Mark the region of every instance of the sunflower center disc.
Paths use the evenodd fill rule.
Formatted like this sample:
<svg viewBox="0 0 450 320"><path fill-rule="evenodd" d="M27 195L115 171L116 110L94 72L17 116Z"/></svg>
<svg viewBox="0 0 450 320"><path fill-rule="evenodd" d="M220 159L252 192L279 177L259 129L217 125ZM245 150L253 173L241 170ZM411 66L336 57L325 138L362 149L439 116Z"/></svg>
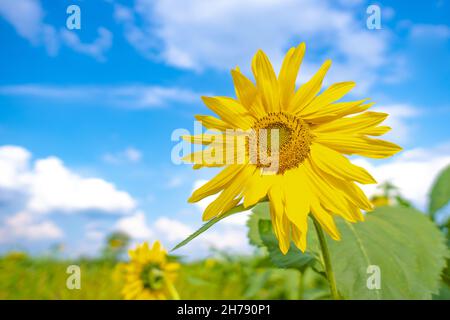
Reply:
<svg viewBox="0 0 450 320"><path fill-rule="evenodd" d="M278 163L275 167L275 173L282 174L287 170L297 167L308 157L313 136L309 126L305 121L291 114L281 112L279 113L270 113L256 122L252 129L252 137L256 143L256 148L251 153L250 158L257 167L274 169L273 163L274 159L278 159ZM278 134L278 139L275 138Z"/></svg>
<svg viewBox="0 0 450 320"><path fill-rule="evenodd" d="M149 264L145 266L144 266L141 272L141 280L143 281L144 287L149 289L156 290L160 289L163 286L164 282L164 275L162 270L157 265L153 264Z"/></svg>

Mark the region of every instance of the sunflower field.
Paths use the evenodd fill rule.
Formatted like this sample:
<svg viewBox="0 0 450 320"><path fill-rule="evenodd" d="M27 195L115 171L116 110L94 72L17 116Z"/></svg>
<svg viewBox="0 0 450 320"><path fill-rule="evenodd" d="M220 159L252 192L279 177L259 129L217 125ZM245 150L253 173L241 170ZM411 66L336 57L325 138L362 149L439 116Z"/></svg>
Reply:
<svg viewBox="0 0 450 320"><path fill-rule="evenodd" d="M450 273L447 265L450 237L448 232L450 220L439 221L435 218L444 210L450 199L450 166L439 175L430 193L428 213L420 212L398 194L393 186L387 185L379 196L372 198L377 209L367 214L365 223L351 225L342 220L336 221L344 239L336 243L326 235L340 299L450 299ZM277 240L271 228L268 204L262 203L255 207L248 221L248 239L255 249L254 254L249 256L230 255L225 252L211 250L210 256L204 259L188 262L181 257L171 255L167 259L178 265L173 283L179 297L183 299L276 299L311 300L332 298L324 268L323 260L316 234L311 232L308 239L310 249L303 253L293 245L285 256L279 249ZM66 260L50 255L43 257L30 256L23 252L10 252L0 258L0 299L124 299L123 288L127 284L126 273L128 258L120 259L128 242L124 234L111 234L100 257ZM82 284L79 290L68 290L66 284L68 276L67 269L68 265L78 265L82 271ZM377 280L371 277L377 272L382 276Z"/></svg>

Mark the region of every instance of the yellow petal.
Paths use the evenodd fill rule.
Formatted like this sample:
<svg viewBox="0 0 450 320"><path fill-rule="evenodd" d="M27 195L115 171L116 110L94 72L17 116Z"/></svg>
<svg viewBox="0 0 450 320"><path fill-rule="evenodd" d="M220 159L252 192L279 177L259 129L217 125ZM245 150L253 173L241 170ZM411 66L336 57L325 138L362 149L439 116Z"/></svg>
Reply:
<svg viewBox="0 0 450 320"><path fill-rule="evenodd" d="M230 125L235 128L240 128L245 130L251 128L254 120L247 110L239 103L235 100L231 98L227 97L202 97L203 102L224 121Z"/></svg>
<svg viewBox="0 0 450 320"><path fill-rule="evenodd" d="M170 263L165 264L164 269L167 272L174 272L179 270L181 266L179 263L172 262Z"/></svg>
<svg viewBox="0 0 450 320"><path fill-rule="evenodd" d="M308 115L304 115L303 118L314 124L320 124L329 122L343 117L347 115L358 113L366 110L370 108L374 103L363 104L367 99L363 100L331 104L324 108L319 109L315 112Z"/></svg>
<svg viewBox="0 0 450 320"><path fill-rule="evenodd" d="M309 184L312 190L312 192L320 202L326 209L335 213L344 214L347 210L347 204L344 198L340 192L331 186L328 181L324 179L323 175L314 168L313 162L308 158L303 164Z"/></svg>
<svg viewBox="0 0 450 320"><path fill-rule="evenodd" d="M387 126L376 126L378 127L373 127L362 131L361 133L365 135L378 136L379 136L383 135L391 130L391 127Z"/></svg>
<svg viewBox="0 0 450 320"><path fill-rule="evenodd" d="M314 142L311 146L311 159L317 166L321 170L340 179L346 179L356 181L365 184L371 184L376 183L375 179L363 168L353 164L346 158L339 153L331 149Z"/></svg>
<svg viewBox="0 0 450 320"><path fill-rule="evenodd" d="M203 214L203 220L205 221L217 216L219 216L227 211L231 207L233 207L239 203L241 197L239 196L248 180L251 176L255 170L255 166L251 165L247 165L239 171L214 201L208 205Z"/></svg>
<svg viewBox="0 0 450 320"><path fill-rule="evenodd" d="M267 175L263 174L261 170L258 168L250 179L243 192L244 203L244 207L249 207L257 203L263 198L267 196L268 191L273 184L276 183L277 177L276 175Z"/></svg>
<svg viewBox="0 0 450 320"><path fill-rule="evenodd" d="M360 187L353 182L346 181L339 179L335 178L332 176L327 175L327 179L331 185L333 185L336 189L340 190L347 199L355 205L360 208L367 211L371 211L373 208L371 201L367 197Z"/></svg>
<svg viewBox="0 0 450 320"><path fill-rule="evenodd" d="M282 253L285 254L289 251L290 243L290 223L286 217L284 213L284 196L283 192L281 188L281 184L274 184L269 190L268 197L269 195L270 209L271 219L273 227L274 232L277 238L279 243L279 247Z"/></svg>
<svg viewBox="0 0 450 320"><path fill-rule="evenodd" d="M299 229L293 224L291 224L291 233L292 239L294 243L297 247L299 249L303 252L305 252L307 243L307 234L308 230L307 228L302 231Z"/></svg>
<svg viewBox="0 0 450 320"><path fill-rule="evenodd" d="M265 112L264 108L260 99L258 95L258 90L251 80L250 80L237 70L233 70L231 71L234 84L236 95L241 104L249 110L251 114L257 118L264 116Z"/></svg>
<svg viewBox="0 0 450 320"><path fill-rule="evenodd" d="M207 134L191 135L187 135L181 136L182 139L189 142L193 144L199 144L208 145L212 143L216 138L217 136L221 136L223 140L223 133L219 132L216 134Z"/></svg>
<svg viewBox="0 0 450 320"><path fill-rule="evenodd" d="M276 112L280 111L279 98L279 88L277 79L275 73L271 64L269 60L263 51L259 50L254 57L252 63L252 69L254 76L256 80L257 87L261 95L262 101L264 107L267 112Z"/></svg>
<svg viewBox="0 0 450 320"><path fill-rule="evenodd" d="M222 131L233 128L232 126L221 120L213 116L205 115L197 115L195 116L196 120L200 121L203 126L208 129L216 129Z"/></svg>
<svg viewBox="0 0 450 320"><path fill-rule="evenodd" d="M310 192L310 188L307 182L307 177L304 171L304 167L303 167L287 171L284 176L284 181L286 200L286 206L285 211L288 218L298 229L301 233L306 232L308 226L307 223L307 218L310 211L311 196Z"/></svg>
<svg viewBox="0 0 450 320"><path fill-rule="evenodd" d="M195 190L191 196L188 200L190 202L196 202L206 197L217 193L228 186L232 182L234 178L240 171L244 169L244 165L230 165L224 169L218 174L213 178L196 190Z"/></svg>
<svg viewBox="0 0 450 320"><path fill-rule="evenodd" d="M345 95L355 86L355 82L341 82L333 84L319 95L312 100L299 114L305 116L312 114L327 108L327 106L336 101L340 99Z"/></svg>
<svg viewBox="0 0 450 320"><path fill-rule="evenodd" d="M290 101L294 94L296 81L302 60L304 56L305 50L305 43L301 43L300 45L295 48L291 48L287 53L285 57L278 77L278 81L280 90L280 100L281 108L285 110L289 107Z"/></svg>
<svg viewBox="0 0 450 320"><path fill-rule="evenodd" d="M316 74L306 83L301 86L296 92L289 106L288 111L292 112L297 113L301 112L305 106L309 104L320 90L323 80L327 72L331 65L331 60L326 60Z"/></svg>
<svg viewBox="0 0 450 320"><path fill-rule="evenodd" d="M340 235L333 218L331 214L323 208L317 200L312 201L312 213L322 227L330 236L333 240L340 240Z"/></svg>
<svg viewBox="0 0 450 320"><path fill-rule="evenodd" d="M310 187L308 183L308 178L305 173L303 167L299 167L299 168L286 172L284 176L285 183L286 203L285 211L288 218L291 223L292 237L295 244L300 250L304 252L306 248L306 237L308 229L308 223L307 218L311 209L311 202L313 195L311 194Z"/></svg>
<svg viewBox="0 0 450 320"><path fill-rule="evenodd" d="M376 112L371 112L369 111L356 116L338 119L318 126L314 130L314 132L329 132L335 134L358 133L360 134L366 130L370 129L376 126L382 122L387 118L388 114L384 113Z"/></svg>
<svg viewBox="0 0 450 320"><path fill-rule="evenodd" d="M317 134L314 141L325 145L339 152L350 155L352 154L356 154L372 158L384 158L389 157L403 149L395 144L387 141L363 137L357 137L349 135L327 133L325 134Z"/></svg>

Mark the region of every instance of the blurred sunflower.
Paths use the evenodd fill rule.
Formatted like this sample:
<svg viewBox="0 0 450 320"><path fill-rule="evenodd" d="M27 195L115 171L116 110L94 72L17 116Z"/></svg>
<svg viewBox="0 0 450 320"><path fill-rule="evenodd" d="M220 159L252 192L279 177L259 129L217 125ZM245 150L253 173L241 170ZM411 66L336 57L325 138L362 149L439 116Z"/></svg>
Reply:
<svg viewBox="0 0 450 320"><path fill-rule="evenodd" d="M391 204L391 200L387 196L383 195L376 195L371 198L371 201L374 207L379 207L388 206Z"/></svg>
<svg viewBox="0 0 450 320"><path fill-rule="evenodd" d="M380 125L388 115L384 113L365 111L373 105L365 100L336 103L355 86L354 82L335 83L319 94L326 73L332 63L328 59L310 80L296 90L296 79L305 51L304 42L287 52L277 77L268 58L260 49L252 60L252 69L256 85L237 69L231 71L237 98L221 97L202 97L205 104L220 117L199 114L195 118L213 133L183 137L192 143L203 144L206 148L189 155L183 159L194 164L194 169L205 167L225 167L219 174L194 192L188 201L196 202L206 197L220 192L219 196L204 210L203 219L208 220L221 215L242 202L245 207L250 207L268 196L273 227L279 242L280 249L284 254L288 251L291 238L300 251L306 249L307 219L310 212L326 232L335 240L341 238L332 216L339 215L351 222L363 221L361 210L372 210L372 204L355 183L367 184L376 183L373 177L364 169L351 163L344 155L358 155L374 158L386 158L401 150L399 146L389 142L369 137L382 135L391 129ZM221 149L230 139L230 129L236 132L252 132L247 135L244 150L236 148ZM256 137L257 150L265 149L266 154L276 155L278 162L275 171L269 172L266 158L259 154L255 157L249 142L251 136ZM274 152L270 142L266 142L274 128L278 134L278 148ZM221 161L210 161L217 159L222 155ZM229 158L236 162L230 164Z"/></svg>
<svg viewBox="0 0 450 320"><path fill-rule="evenodd" d="M169 262L167 259L167 252L161 246L160 241L155 241L151 249L147 242L137 246L136 249L129 251L130 261L125 268L125 284L122 292L125 299L179 299L178 294L173 284L179 267L179 263Z"/></svg>
<svg viewBox="0 0 450 320"><path fill-rule="evenodd" d="M16 262L25 260L29 257L28 256L25 252L19 251L10 251L12 252L8 252L5 256L5 259L11 261L16 261Z"/></svg>

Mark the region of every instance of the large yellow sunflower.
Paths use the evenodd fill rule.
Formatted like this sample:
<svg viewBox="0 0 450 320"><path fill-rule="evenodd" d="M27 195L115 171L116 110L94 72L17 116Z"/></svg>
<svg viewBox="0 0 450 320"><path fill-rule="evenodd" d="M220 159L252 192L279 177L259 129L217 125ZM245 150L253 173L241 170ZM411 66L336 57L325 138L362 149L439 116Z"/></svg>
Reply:
<svg viewBox="0 0 450 320"><path fill-rule="evenodd" d="M194 168L209 167L225 167L219 174L194 192L188 201L196 202L208 196L219 193L218 197L204 210L203 219L207 220L221 215L241 203L246 207L250 207L265 198L269 198L272 225L279 242L280 249L284 254L288 251L291 239L301 251L306 249L307 217L311 213L329 235L337 241L340 237L333 216L339 215L351 222L364 220L361 210L371 210L371 203L355 182L366 184L376 183L373 177L364 169L351 163L344 155L358 155L374 158L387 158L402 149L395 144L368 136L379 136L389 131L389 127L379 125L387 117L385 113L366 111L374 103L367 103L367 99L347 102L337 102L355 86L354 82L335 83L320 93L322 82L332 62L328 59L310 80L296 89L296 79L305 51L304 42L287 52L277 78L268 57L261 50L257 52L252 61L252 69L256 85L237 69L231 71L237 98L221 97L202 97L204 102L219 118L207 115L195 116L212 133L185 137L192 142L206 145L206 149L194 152L184 159L194 163ZM270 133L261 134L264 130L276 129L279 148L275 150L278 161L275 172L266 172L268 164L262 156L252 157L249 153L248 137L253 135L257 140L257 147L267 148L267 154L271 154ZM246 138L244 153L236 147L221 149L229 139L231 129L239 129L243 132L253 132ZM209 161L217 158L217 153L224 161ZM234 159L235 163L230 163L229 159Z"/></svg>
<svg viewBox="0 0 450 320"><path fill-rule="evenodd" d="M130 261L124 268L125 285L122 292L125 299L158 299L158 300L171 298L176 299L179 297L173 285L179 267L178 263L171 262L167 261L167 252L163 249L158 241L155 241L151 249L147 242L137 246L137 248L129 251Z"/></svg>

